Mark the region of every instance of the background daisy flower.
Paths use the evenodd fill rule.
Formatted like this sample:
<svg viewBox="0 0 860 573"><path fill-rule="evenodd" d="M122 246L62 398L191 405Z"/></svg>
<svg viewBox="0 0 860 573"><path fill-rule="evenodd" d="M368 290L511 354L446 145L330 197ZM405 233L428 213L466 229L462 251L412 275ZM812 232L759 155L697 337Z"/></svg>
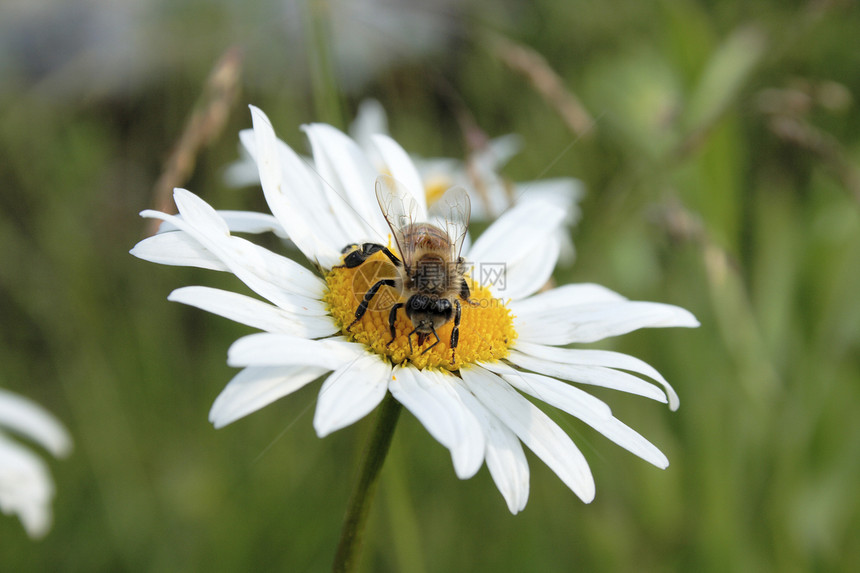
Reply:
<svg viewBox="0 0 860 573"><path fill-rule="evenodd" d="M67 431L55 417L33 401L0 388L0 509L6 514L16 514L30 537L41 538L49 531L52 523L51 503L55 493L54 484L47 466L42 459L30 450L11 438L7 431L13 432L35 442L57 457L65 457L72 450L72 441Z"/></svg>
<svg viewBox="0 0 860 573"><path fill-rule="evenodd" d="M345 336L347 326L366 288L357 287L356 269L342 268L342 248L353 243L388 243L389 230L372 190L379 172L359 146L343 133L323 123L304 126L314 157L311 165L277 139L267 116L253 107L253 140L246 131L242 139L258 166L264 195L277 223L320 273L316 274L296 262L234 235L228 221L196 195L178 188L174 195L179 215L145 211L142 215L165 221L160 233L137 244L131 254L162 264L187 265L232 272L263 300L203 286L179 288L168 297L265 331L239 339L230 349L227 363L244 369L229 383L212 407L209 419L220 428L302 387L328 372L318 396L313 426L321 437L351 424L371 412L390 391L450 452L458 478L470 478L485 463L512 513L522 510L528 498L528 467L521 443L533 451L586 503L594 498L594 483L586 459L565 432L523 395L528 395L580 418L615 442L660 468L669 463L656 447L612 416L609 406L568 382L622 390L678 406L676 394L657 371L633 357L611 352L562 348L570 343L591 342L645 327L698 326L696 319L686 310L666 304L629 301L608 289L590 284L567 285L534 295L550 277L559 254L558 230L566 214L551 202L529 201L513 207L492 224L462 256L475 265L505 263L505 279L482 284L478 275L471 276L475 296L482 301L503 301L495 309L465 307L454 362L444 328L438 332L442 343L426 354L406 344L407 321L399 319L393 345L381 320L387 309L372 310ZM420 220L427 220L427 208L419 173L404 150L387 135L377 134L371 140L389 173L414 195ZM268 219L265 228L277 225Z"/></svg>
<svg viewBox="0 0 860 573"><path fill-rule="evenodd" d="M570 177L563 177L514 183L502 175L501 171L509 161L521 151L523 143L519 135L509 134L487 140L484 145L472 151L466 160L444 157L422 157L412 154L412 159L421 176L425 191L431 202L439 197L449 188L455 185L461 185L472 191L472 219L478 221L490 221L497 217L517 201L533 198L539 198L557 205L568 213L565 222L571 226L580 218L578 204L583 192L581 181ZM374 163L380 163L380 159L374 155L373 136L377 134L389 134L387 115L384 108L378 101L369 99L360 103L349 133L362 148L366 150Z"/></svg>

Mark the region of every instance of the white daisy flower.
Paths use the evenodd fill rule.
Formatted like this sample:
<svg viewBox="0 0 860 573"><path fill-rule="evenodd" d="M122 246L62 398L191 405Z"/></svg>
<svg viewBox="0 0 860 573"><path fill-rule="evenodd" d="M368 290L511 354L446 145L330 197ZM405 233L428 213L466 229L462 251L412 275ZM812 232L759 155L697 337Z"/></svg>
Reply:
<svg viewBox="0 0 860 573"><path fill-rule="evenodd" d="M71 451L72 443L69 434L56 418L37 404L25 398L0 388L0 509L6 514L16 514L30 537L39 538L45 535L51 527L52 519L51 502L54 496L54 486L48 467L39 456L12 439L5 430L19 434L36 442L57 457L64 457Z"/></svg>
<svg viewBox="0 0 860 573"><path fill-rule="evenodd" d="M168 299L195 306L265 331L238 339L228 351L228 364L242 368L216 400L209 415L216 428L228 425L328 373L320 389L313 424L320 437L349 425L371 412L390 391L451 454L457 477L471 478L485 462L511 513L524 509L529 492L529 472L522 444L533 450L585 503L594 497L594 484L588 464L569 436L523 394L532 396L577 417L623 447L659 467L667 467L668 459L653 445L613 416L608 406L579 388L581 384L613 388L679 406L676 394L660 374L641 360L616 352L563 348L570 343L591 342L645 327L698 326L696 319L686 310L666 304L630 301L603 287L590 284L570 284L535 295L551 275L559 253L558 230L566 214L554 204L540 201L523 202L504 213L462 254L477 271L466 277L471 301L463 304L455 351L452 319L423 341L402 308L389 312L400 295L394 287L380 286L360 320L355 320L358 308L378 277L397 272L384 250L376 251L359 264L345 264L344 246L367 243L387 245L399 256L373 190L379 171L355 141L328 124L305 125L313 156L311 165L277 138L267 116L252 106L253 129L242 138L258 167L263 191L273 216L223 216L194 194L178 188L174 194L179 215L144 210L143 216L164 220L160 233L142 241L130 252L139 258L164 264L194 266L231 272L264 300L203 286L184 287L172 292ZM426 201L419 173L405 151L388 136L378 134L370 138L388 174L401 183L414 202L419 221L428 219ZM279 228L320 272L316 274L296 262L232 234L239 220L244 232ZM505 278L482 283L482 270L504 262Z"/></svg>

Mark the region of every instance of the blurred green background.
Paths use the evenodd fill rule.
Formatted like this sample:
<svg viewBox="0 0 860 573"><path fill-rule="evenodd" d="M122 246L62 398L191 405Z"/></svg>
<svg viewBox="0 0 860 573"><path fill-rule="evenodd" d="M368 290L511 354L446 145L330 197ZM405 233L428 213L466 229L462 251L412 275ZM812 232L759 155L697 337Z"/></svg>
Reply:
<svg viewBox="0 0 860 573"><path fill-rule="evenodd" d="M703 324L698 330L649 330L596 345L636 355L660 369L682 397L678 413L640 398L595 390L620 418L660 446L672 463L666 471L655 469L569 417L553 415L581 446L596 476L597 500L585 506L530 453L531 497L523 514L511 516L485 469L468 482L456 479L448 454L408 412L401 419L369 521L364 571L860 571L860 109L860 11L854 1L748 2L646 1L426 2L334 1L309 6L293 2L127 2L11 0L0 12L0 385L39 401L68 425L76 444L70 459L49 461L57 486L54 528L42 541L30 541L15 517L0 516L0 571L327 571L371 418L320 441L311 426L317 383L218 432L206 421L210 404L235 372L224 363L230 342L251 330L218 317L165 301L170 290L191 283L236 289L237 281L219 273L151 265L126 254L146 231L138 212L155 204L154 188L215 64L232 45L241 47L240 92L225 110L226 125L200 149L187 187L219 208L266 209L259 191L228 188L222 170L237 157L237 130L250 127L249 102L266 110L283 140L304 151L299 124L319 120L349 122L362 99L374 96L388 109L391 133L408 151L427 156L466 157L478 128L490 136L519 133L525 148L503 171L513 181L572 175L586 184L582 218L574 233L579 259L556 274L559 282L599 282L633 299L670 302L692 310ZM563 117L570 110L588 111L590 132ZM559 80L563 96L547 98L540 77ZM528 58L528 77L517 66L517 54Z"/></svg>

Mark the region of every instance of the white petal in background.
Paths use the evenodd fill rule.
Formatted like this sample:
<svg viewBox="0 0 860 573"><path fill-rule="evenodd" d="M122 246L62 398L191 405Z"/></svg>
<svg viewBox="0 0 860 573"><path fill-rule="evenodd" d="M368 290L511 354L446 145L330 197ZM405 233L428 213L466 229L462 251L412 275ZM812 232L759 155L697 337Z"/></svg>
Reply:
<svg viewBox="0 0 860 573"><path fill-rule="evenodd" d="M37 455L15 442L8 439L0 432L0 509L5 514L17 514L28 535L34 538L39 538L45 535L50 528L52 521L51 502L54 496L54 486L47 466Z"/></svg>
<svg viewBox="0 0 860 573"><path fill-rule="evenodd" d="M259 185L260 181L259 171L257 164L248 147L245 143L245 139L250 133L250 138L254 139L253 129L244 129L239 132L240 143L238 149L240 158L226 167L223 172L223 177L226 184L231 187L245 187Z"/></svg>
<svg viewBox="0 0 860 573"><path fill-rule="evenodd" d="M68 432L52 414L31 400L0 388L0 427L12 430L38 443L57 457L65 456L71 451L72 442Z"/></svg>
<svg viewBox="0 0 860 573"><path fill-rule="evenodd" d="M51 501L54 495L54 485L46 464L39 456L0 432L0 510L7 514L17 514L28 534L35 539L44 536L50 528L52 521ZM11 430L36 442L58 457L63 457L71 451L72 441L67 431L52 415L35 403L14 393L0 389L0 427Z"/></svg>
<svg viewBox="0 0 860 573"><path fill-rule="evenodd" d="M582 182L572 178L555 178L518 183L515 186L515 194L519 201L532 200L539 200L548 202L554 205L566 214L565 219L565 225L571 225L579 219L578 203L584 194Z"/></svg>
<svg viewBox="0 0 860 573"><path fill-rule="evenodd" d="M406 187L415 200L419 207L418 216L419 220L425 220L428 212L424 187L419 174L414 164L406 152L398 143L388 136L380 134L371 137L371 141L385 165L389 174Z"/></svg>
<svg viewBox="0 0 860 573"><path fill-rule="evenodd" d="M385 162L376 151L372 142L372 137L378 134L389 135L387 116L384 107L377 100L365 99L359 105L354 119L349 128L349 134L366 153L371 161L377 168Z"/></svg>

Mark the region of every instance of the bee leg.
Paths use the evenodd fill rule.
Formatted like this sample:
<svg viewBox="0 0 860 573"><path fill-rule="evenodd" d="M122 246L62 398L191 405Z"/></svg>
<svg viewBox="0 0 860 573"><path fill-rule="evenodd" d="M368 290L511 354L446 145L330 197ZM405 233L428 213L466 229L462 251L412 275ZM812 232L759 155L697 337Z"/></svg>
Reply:
<svg viewBox="0 0 860 573"><path fill-rule="evenodd" d="M389 324L391 339L386 346L390 346L394 341L396 337L396 330L395 326L397 310L405 305L401 302L400 302L393 305L389 313ZM410 354L411 352L411 339L410 341Z"/></svg>
<svg viewBox="0 0 860 573"><path fill-rule="evenodd" d="M361 252L360 244L354 243L350 243L341 250L341 254L345 255L343 265L336 265L332 268L341 268L345 267L350 268L362 263L366 258L362 258L359 262L350 266L350 263L360 256L355 254Z"/></svg>
<svg viewBox="0 0 860 573"><path fill-rule="evenodd" d="M385 256L388 257L391 262L395 267L399 267L403 264L401 260L395 255L386 247L382 247L382 251Z"/></svg>
<svg viewBox="0 0 860 573"><path fill-rule="evenodd" d="M347 268L353 268L365 262L371 256L377 252L382 251L395 266L401 266L402 262L386 247L382 245L374 243L365 243L361 245L348 245L345 249L348 253L344 258L344 266ZM349 251L350 248L354 248L354 250Z"/></svg>
<svg viewBox="0 0 860 573"><path fill-rule="evenodd" d="M412 335L417 333L418 331L418 327L415 327L412 331L408 333L407 338L407 340L409 344L410 352L410 356L413 352L413 348L411 338ZM421 333L418 333L419 341L418 340L419 346L423 344L423 340L421 338Z"/></svg>
<svg viewBox="0 0 860 573"><path fill-rule="evenodd" d="M395 279L383 279L374 284L367 292L355 312L355 318L345 330L348 331L360 320L367 310L370 301L376 294L380 287L385 286L395 287Z"/></svg>
<svg viewBox="0 0 860 573"><path fill-rule="evenodd" d="M438 344L440 343L440 339L435 329L431 323L431 331L434 336L435 336L436 340L435 342L421 352L422 355L426 353Z"/></svg>
<svg viewBox="0 0 860 573"><path fill-rule="evenodd" d="M469 286L465 278L461 279L459 295L464 301L469 302L471 294Z"/></svg>
<svg viewBox="0 0 860 573"><path fill-rule="evenodd" d="M454 299L454 303L455 309L454 322L451 334L450 347L452 351L452 363L455 363L455 354L459 338L459 328L461 316L461 306L459 300Z"/></svg>

